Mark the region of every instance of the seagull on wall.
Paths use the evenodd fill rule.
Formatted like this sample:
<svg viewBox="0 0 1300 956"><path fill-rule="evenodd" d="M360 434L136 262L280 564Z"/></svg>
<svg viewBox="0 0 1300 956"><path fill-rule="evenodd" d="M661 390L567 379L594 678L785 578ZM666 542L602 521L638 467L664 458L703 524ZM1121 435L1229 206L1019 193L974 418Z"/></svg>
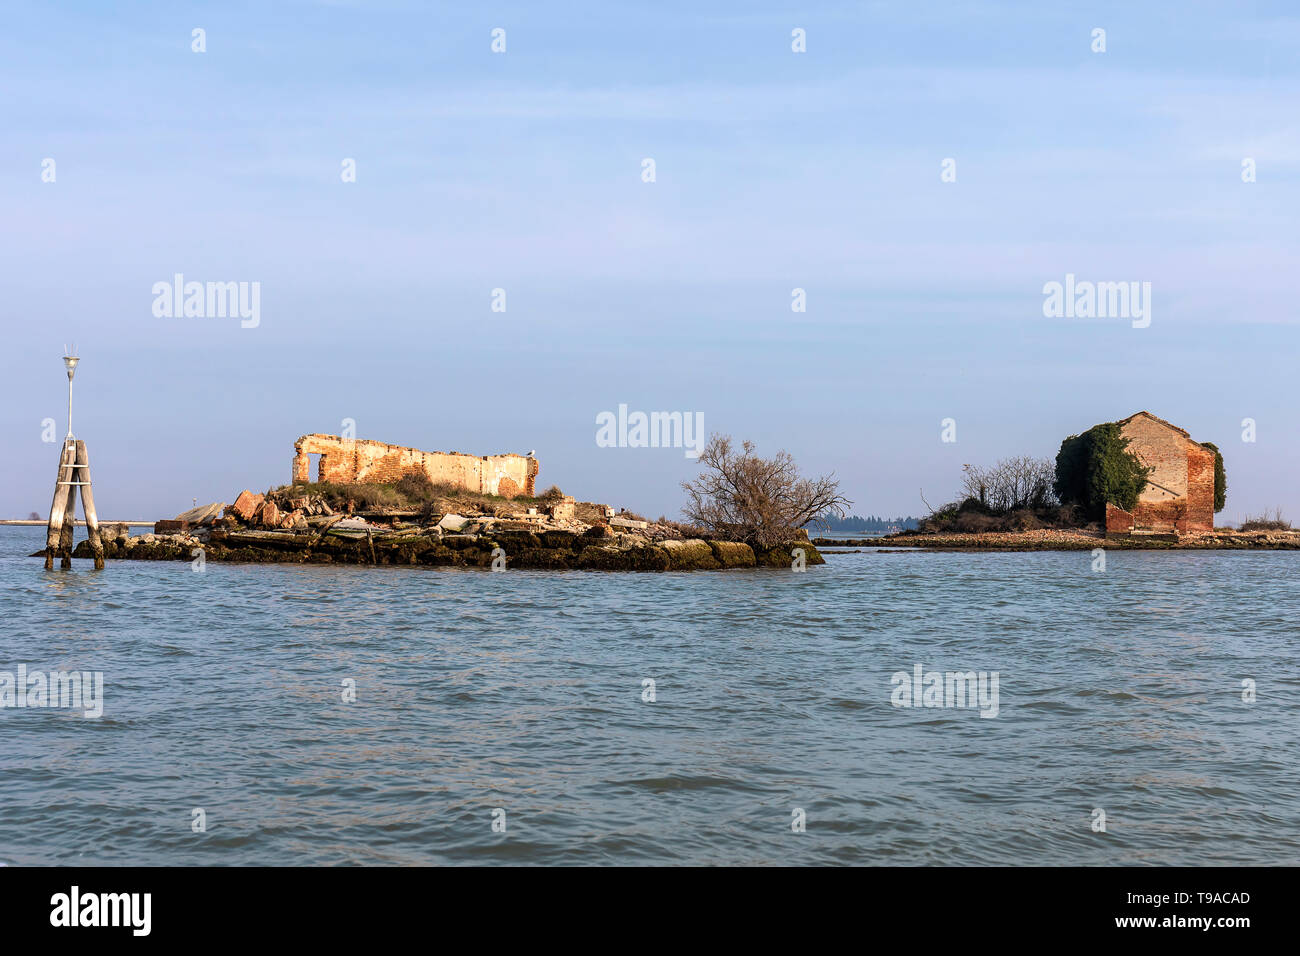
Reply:
<svg viewBox="0 0 1300 956"><path fill-rule="evenodd" d="M528 452L526 457L531 457L529 458L535 457L536 452L535 449Z"/></svg>

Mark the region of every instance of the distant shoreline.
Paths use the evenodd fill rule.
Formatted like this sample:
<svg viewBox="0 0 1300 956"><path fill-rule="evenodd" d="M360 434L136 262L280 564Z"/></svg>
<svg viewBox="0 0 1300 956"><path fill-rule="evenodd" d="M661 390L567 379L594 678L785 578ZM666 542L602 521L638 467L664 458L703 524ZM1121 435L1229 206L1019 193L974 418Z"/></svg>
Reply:
<svg viewBox="0 0 1300 956"><path fill-rule="evenodd" d="M49 523L44 519L0 519L0 525L17 526L45 526ZM146 526L151 527L157 522L141 520L125 520L121 521L104 519L98 521L98 525L103 526L107 524L121 524L131 526ZM85 520L77 519L74 524L79 527L85 527Z"/></svg>
<svg viewBox="0 0 1300 956"><path fill-rule="evenodd" d="M1127 550L1233 551L1248 550L1300 550L1300 531L1220 531L1186 534L1108 534L1097 531L1048 529L1022 532L909 532L872 538L849 539L821 536L811 539L816 548L850 547L901 548L920 551L1021 552L1036 551Z"/></svg>

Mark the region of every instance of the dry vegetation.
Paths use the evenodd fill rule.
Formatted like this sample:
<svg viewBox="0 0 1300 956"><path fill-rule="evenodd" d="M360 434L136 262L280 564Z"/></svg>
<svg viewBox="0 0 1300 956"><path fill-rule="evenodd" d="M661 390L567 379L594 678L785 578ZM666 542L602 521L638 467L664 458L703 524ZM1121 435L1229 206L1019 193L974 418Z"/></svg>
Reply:
<svg viewBox="0 0 1300 956"><path fill-rule="evenodd" d="M1291 529L1291 523L1284 517L1282 509L1278 506L1271 516L1266 512L1257 517L1248 516L1240 527L1240 531L1282 531Z"/></svg>
<svg viewBox="0 0 1300 956"><path fill-rule="evenodd" d="M536 497L518 496L511 498L475 492L447 484L435 483L422 473L411 473L396 482L380 484L360 483L352 484L321 482L292 484L269 490L266 497L286 505L291 498L303 496L319 496L335 511L433 514L468 509L501 514L516 513L558 500L564 496L558 487L552 486Z"/></svg>
<svg viewBox="0 0 1300 956"><path fill-rule="evenodd" d="M919 522L919 531L926 532L981 533L986 532L1027 532L1048 529L1073 529L1090 527L1086 517L1078 507L1061 504L1054 494L1056 467L1051 460L1020 456L1001 460L990 468L964 464L961 500L941 506Z"/></svg>
<svg viewBox="0 0 1300 956"><path fill-rule="evenodd" d="M801 478L791 455L781 450L770 460L755 455L753 442L745 441L737 451L729 436L714 434L698 459L704 472L695 480L681 484L689 499L682 510L687 520L705 530L705 536L771 547L804 536L803 528L828 516L844 517L851 502L838 493L839 482L827 475L816 479Z"/></svg>

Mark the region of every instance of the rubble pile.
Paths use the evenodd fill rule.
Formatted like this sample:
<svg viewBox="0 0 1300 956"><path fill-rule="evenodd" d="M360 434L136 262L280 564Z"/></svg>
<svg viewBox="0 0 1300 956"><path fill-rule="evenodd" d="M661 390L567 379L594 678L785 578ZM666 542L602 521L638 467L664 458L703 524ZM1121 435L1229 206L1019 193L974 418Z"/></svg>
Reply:
<svg viewBox="0 0 1300 956"><path fill-rule="evenodd" d="M570 495L535 500L536 504L498 501L440 511L429 505L419 512L384 509L367 510L350 500L342 510L319 495L300 493L292 486L262 495L244 489L231 504L217 502L195 508L155 525L154 533L131 538L124 527L104 540L106 558L191 560L201 548L207 560L388 565L420 565L507 568L655 571L718 569L763 566L789 568L797 559L808 566L825 562L807 539L769 549L684 535L681 527L669 522L649 522L603 505L576 502Z"/></svg>

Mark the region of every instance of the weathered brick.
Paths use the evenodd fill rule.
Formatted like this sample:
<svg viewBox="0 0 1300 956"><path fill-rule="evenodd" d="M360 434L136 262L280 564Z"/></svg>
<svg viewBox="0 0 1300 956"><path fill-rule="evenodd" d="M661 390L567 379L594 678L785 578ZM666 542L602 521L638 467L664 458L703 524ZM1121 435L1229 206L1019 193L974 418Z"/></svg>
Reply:
<svg viewBox="0 0 1300 956"><path fill-rule="evenodd" d="M1128 448L1145 465L1154 469L1132 513L1132 519L1137 528L1146 530L1187 532L1212 530L1214 518L1214 452L1191 439L1187 432L1144 411L1120 422L1122 436L1130 440ZM1110 531L1110 511L1108 507L1107 527Z"/></svg>
<svg viewBox="0 0 1300 956"><path fill-rule="evenodd" d="M233 515L245 522L251 521L264 500L264 494L254 494L246 488L237 498L235 502L226 510L226 515Z"/></svg>
<svg viewBox="0 0 1300 956"><path fill-rule="evenodd" d="M454 452L430 452L368 440L346 439L332 435L311 434L300 437L296 443L292 477L295 482L310 481L310 454L321 454L316 480L343 484L358 483L392 483L411 473L423 473L433 482L477 492L507 496L534 495L539 462L533 457L510 454L480 457Z"/></svg>
<svg viewBox="0 0 1300 956"><path fill-rule="evenodd" d="M1131 533L1134 528L1134 515L1108 502L1106 506L1105 521L1107 533Z"/></svg>

